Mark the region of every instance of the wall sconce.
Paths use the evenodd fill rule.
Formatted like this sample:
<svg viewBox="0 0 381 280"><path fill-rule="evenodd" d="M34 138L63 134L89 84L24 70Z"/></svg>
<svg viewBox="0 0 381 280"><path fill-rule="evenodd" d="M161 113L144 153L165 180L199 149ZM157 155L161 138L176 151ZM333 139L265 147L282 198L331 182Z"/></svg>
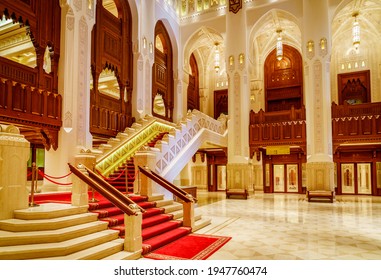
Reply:
<svg viewBox="0 0 381 280"><path fill-rule="evenodd" d="M309 40L307 43L306 47L307 53L307 57L310 59L314 56L315 52L314 51L314 44L313 40Z"/></svg>
<svg viewBox="0 0 381 280"><path fill-rule="evenodd" d="M327 43L327 39L323 37L324 38L321 38L319 43L320 45L320 52L321 56L325 56L327 53L327 47L328 49Z"/></svg>
<svg viewBox="0 0 381 280"><path fill-rule="evenodd" d="M149 45L149 51L151 55L153 52L153 44L152 41Z"/></svg>
<svg viewBox="0 0 381 280"><path fill-rule="evenodd" d="M241 65L244 64L244 54L242 53L240 54L239 55L239 62Z"/></svg>
<svg viewBox="0 0 381 280"><path fill-rule="evenodd" d="M355 18L354 19L352 30L352 39L353 45L357 51L358 47L359 49L360 41L360 26L357 20L358 12L356 12L351 15Z"/></svg>
<svg viewBox="0 0 381 280"><path fill-rule="evenodd" d="M143 48L146 49L147 45L147 41L145 37L143 39Z"/></svg>
<svg viewBox="0 0 381 280"><path fill-rule="evenodd" d="M314 42L311 40L310 39L307 43L307 51L310 53L314 52Z"/></svg>
<svg viewBox="0 0 381 280"><path fill-rule="evenodd" d="M220 68L220 55L218 47L219 44L217 43L215 43L214 61L214 68L217 74L219 72Z"/></svg>
<svg viewBox="0 0 381 280"><path fill-rule="evenodd" d="M276 45L276 57L278 61L282 60L283 56L283 46L281 34L279 34L283 31L281 29L277 29L277 31L276 31L278 34Z"/></svg>
<svg viewBox="0 0 381 280"><path fill-rule="evenodd" d="M325 38L321 38L320 41L320 48L323 52L326 48L327 46L327 39Z"/></svg>
<svg viewBox="0 0 381 280"><path fill-rule="evenodd" d="M229 65L232 66L234 65L234 56L230 55L232 56L229 56Z"/></svg>

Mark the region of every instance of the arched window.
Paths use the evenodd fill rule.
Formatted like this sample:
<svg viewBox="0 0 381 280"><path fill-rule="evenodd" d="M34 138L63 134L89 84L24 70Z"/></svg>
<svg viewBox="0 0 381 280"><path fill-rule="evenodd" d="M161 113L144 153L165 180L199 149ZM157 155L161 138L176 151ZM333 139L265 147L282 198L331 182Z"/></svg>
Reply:
<svg viewBox="0 0 381 280"><path fill-rule="evenodd" d="M173 81L173 56L171 42L167 31L161 20L155 25L155 53L153 69L152 96L152 112L154 116L165 119L169 121L173 121L174 98Z"/></svg>
<svg viewBox="0 0 381 280"><path fill-rule="evenodd" d="M96 13L96 23L92 32L92 51L91 68L92 84L90 86L90 101L91 105L90 116L90 131L93 136L98 136L103 138L114 137L118 132L122 131L133 123L131 99L133 80L132 23L132 17L130 8L127 1L121 0L103 0L97 2Z"/></svg>
<svg viewBox="0 0 381 280"><path fill-rule="evenodd" d="M192 54L190 58L190 64L191 72L189 75L189 82L187 92L187 109L190 110L197 109L195 110L200 110L199 99L199 76L197 62L195 57L193 53Z"/></svg>

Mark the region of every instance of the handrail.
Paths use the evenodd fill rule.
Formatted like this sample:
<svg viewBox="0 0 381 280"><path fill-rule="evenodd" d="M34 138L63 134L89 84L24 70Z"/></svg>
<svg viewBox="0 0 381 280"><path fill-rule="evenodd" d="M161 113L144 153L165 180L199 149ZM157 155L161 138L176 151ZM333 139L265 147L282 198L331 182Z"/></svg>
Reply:
<svg viewBox="0 0 381 280"><path fill-rule="evenodd" d="M86 170L89 174L89 177L105 188L114 195L120 199L128 201L129 205L133 204L136 207L140 209L142 213L146 210L137 204L127 196L126 196L109 183L106 181L101 177L90 169L88 167L84 166Z"/></svg>
<svg viewBox="0 0 381 280"><path fill-rule="evenodd" d="M74 174L80 179L86 183L92 188L98 192L126 214L130 216L133 215L137 215L137 214L129 205L129 200L126 196L122 195L123 197L124 198L117 196L116 195L103 186L99 184L94 180L80 171L80 170L69 163L68 164L70 169L73 174Z"/></svg>
<svg viewBox="0 0 381 280"><path fill-rule="evenodd" d="M194 197L190 198L191 195L187 193L179 187L172 184L167 181L159 175L155 173L147 167L144 167L138 166L140 172L141 172L148 177L160 185L185 202L194 202Z"/></svg>
<svg viewBox="0 0 381 280"><path fill-rule="evenodd" d="M160 180L174 188L177 189L182 192L185 196L189 196L190 194L185 191L181 188L180 188L177 186L173 184L167 180L163 177L158 174L152 170L151 169L151 173L155 176ZM197 198L193 197L193 201L196 202L197 202Z"/></svg>

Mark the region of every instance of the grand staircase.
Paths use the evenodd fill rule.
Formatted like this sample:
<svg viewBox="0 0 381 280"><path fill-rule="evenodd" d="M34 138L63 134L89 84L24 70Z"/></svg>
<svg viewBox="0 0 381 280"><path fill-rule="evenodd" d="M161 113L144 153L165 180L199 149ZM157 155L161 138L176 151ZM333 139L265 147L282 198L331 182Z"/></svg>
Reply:
<svg viewBox="0 0 381 280"><path fill-rule="evenodd" d="M0 259L66 259L70 260L77 259L137 259L153 250L190 233L192 228L182 226L182 204L171 200L165 200L162 195L155 195L148 202L148 198L135 195L129 197L146 210L143 215L142 230L143 245L141 254L131 253L123 251L123 247L125 227L123 218L124 214L117 208L97 193L94 197L98 202L89 202L89 207L75 207L70 205L71 192L35 195L35 202L41 206L20 210L16 210L13 219L4 220L0 221ZM210 220L196 215L197 225L193 231L210 224Z"/></svg>
<svg viewBox="0 0 381 280"><path fill-rule="evenodd" d="M183 211L182 204L171 199L165 199L163 194L155 194L151 197L146 197L134 194L133 182L136 176L133 154L136 149L138 143L145 139L152 138L145 145L159 150L162 160L155 165L160 167L159 172L170 178L174 176L191 157L196 151L199 144L208 139L215 141L227 141L224 133L224 125L199 113L190 117L187 123L182 122L176 129L166 124L159 124L154 120L148 120L146 124L136 124L129 128L130 133L122 133L117 137L104 146L104 155L97 166L101 168L100 174L106 174L104 178L117 189L123 193L144 209L142 225L142 250L138 252L130 252L124 251L124 239L125 229L123 212L99 194L89 193L89 198L94 199L85 207L75 207L70 205L71 197L71 192L50 194L37 194L33 200L41 206L15 211L14 218L0 221L0 259L137 259L154 250L189 233L210 224L210 220L195 214L195 228L184 227L182 219ZM166 137L160 144L158 149L156 143ZM171 132L160 130L167 127ZM110 166L119 165L111 171ZM124 162L120 162L122 158L126 158ZM115 149L117 156L112 153ZM187 153L180 153L183 149Z"/></svg>

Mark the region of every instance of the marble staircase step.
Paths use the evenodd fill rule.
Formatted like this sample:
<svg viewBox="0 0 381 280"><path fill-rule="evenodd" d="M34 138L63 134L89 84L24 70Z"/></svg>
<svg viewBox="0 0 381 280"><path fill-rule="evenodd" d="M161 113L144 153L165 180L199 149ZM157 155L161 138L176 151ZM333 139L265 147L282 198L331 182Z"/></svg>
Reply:
<svg viewBox="0 0 381 280"><path fill-rule="evenodd" d="M83 236L105 230L108 228L108 223L100 221L93 221L87 223L65 227L59 229L34 231L20 232L0 231L0 246L12 246L33 244L56 243L66 241L78 237Z"/></svg>
<svg viewBox="0 0 381 280"><path fill-rule="evenodd" d="M99 232L93 233L67 240L59 242L55 242L40 244L28 244L22 245L4 246L0 247L0 259L6 260L29 259L44 258L64 256L99 245L103 243L118 239L118 231L112 230L107 229Z"/></svg>
<svg viewBox="0 0 381 280"><path fill-rule="evenodd" d="M82 214L77 214L65 216L49 219L34 219L30 220L20 219L8 219L0 221L0 230L16 232L38 231L47 230L52 230L59 229L76 225L90 222L97 221L97 214L93 213L80 213Z"/></svg>

